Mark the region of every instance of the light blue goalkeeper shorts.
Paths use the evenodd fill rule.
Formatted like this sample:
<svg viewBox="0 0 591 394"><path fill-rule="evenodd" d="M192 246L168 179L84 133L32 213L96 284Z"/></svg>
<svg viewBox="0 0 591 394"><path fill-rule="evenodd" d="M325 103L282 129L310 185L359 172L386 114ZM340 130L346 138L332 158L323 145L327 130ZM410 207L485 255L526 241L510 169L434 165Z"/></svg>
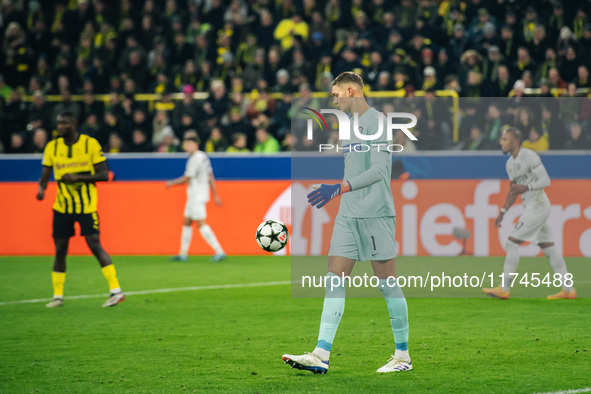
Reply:
<svg viewBox="0 0 591 394"><path fill-rule="evenodd" d="M359 261L376 260L388 260L396 257L395 226L395 217L361 218L354 218L337 215L330 244L329 256L337 256L344 257Z"/></svg>

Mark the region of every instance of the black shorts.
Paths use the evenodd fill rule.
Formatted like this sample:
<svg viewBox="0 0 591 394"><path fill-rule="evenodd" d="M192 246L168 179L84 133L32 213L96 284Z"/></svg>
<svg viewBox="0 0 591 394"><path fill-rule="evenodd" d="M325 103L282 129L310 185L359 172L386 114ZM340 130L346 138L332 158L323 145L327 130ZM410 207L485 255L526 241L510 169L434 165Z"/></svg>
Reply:
<svg viewBox="0 0 591 394"><path fill-rule="evenodd" d="M77 222L80 224L80 235L85 236L95 234L99 234L99 220L97 212L85 214L64 214L54 210L53 225L53 239L69 238L75 235L74 227L74 223Z"/></svg>

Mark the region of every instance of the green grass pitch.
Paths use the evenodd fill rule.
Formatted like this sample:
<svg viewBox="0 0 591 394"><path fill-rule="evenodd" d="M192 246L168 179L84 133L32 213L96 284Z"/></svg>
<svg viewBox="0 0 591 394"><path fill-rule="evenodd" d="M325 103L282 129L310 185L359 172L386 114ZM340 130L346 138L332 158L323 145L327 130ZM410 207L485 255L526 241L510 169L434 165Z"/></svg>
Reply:
<svg viewBox="0 0 591 394"><path fill-rule="evenodd" d="M170 263L166 257L113 257L122 287L131 293L123 303L107 310L100 307L106 296L67 299L74 296L106 294L106 283L93 257L69 257L64 308L45 309L45 302L16 303L12 301L40 299L51 297L51 257L0 257L0 393L83 393L270 392L446 392L450 391L530 393L591 388L591 299L556 300L513 298L506 301L484 298L477 288L473 298L409 298L410 348L414 371L380 375L374 371L385 363L393 350L393 340L385 303L382 299L348 299L332 353L328 375L317 375L289 368L280 360L283 353L302 353L314 349L322 305L322 299L292 298L289 284L218 288L222 285L290 281L290 259L285 257L230 257L222 263L210 263L206 257L191 257L187 263ZM482 264L500 269L503 259L463 257L467 268ZM417 261L437 262L437 258L401 257L398 264L410 267ZM522 264L537 264L545 269L550 266L544 258L523 259ZM590 297L589 282L577 284L575 276L575 285L581 296ZM580 267L590 265L587 259L567 259L567 263ZM178 289L170 292L150 292L159 289Z"/></svg>

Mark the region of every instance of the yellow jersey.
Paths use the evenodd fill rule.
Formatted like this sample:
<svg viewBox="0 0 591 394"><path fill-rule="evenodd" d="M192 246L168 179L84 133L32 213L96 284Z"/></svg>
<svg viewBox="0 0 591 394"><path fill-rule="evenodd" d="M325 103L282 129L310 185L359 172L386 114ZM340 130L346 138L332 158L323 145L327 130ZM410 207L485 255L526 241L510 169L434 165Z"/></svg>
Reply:
<svg viewBox="0 0 591 394"><path fill-rule="evenodd" d="M79 182L67 184L60 181L65 174L78 174L93 175L95 171L94 165L106 161L99 143L96 139L80 133L78 140L70 146L65 143L63 137L50 141L45 147L42 165L53 168L54 176L58 186L58 190L53 208L56 212L72 214L92 213L97 211L97 190L94 182Z"/></svg>

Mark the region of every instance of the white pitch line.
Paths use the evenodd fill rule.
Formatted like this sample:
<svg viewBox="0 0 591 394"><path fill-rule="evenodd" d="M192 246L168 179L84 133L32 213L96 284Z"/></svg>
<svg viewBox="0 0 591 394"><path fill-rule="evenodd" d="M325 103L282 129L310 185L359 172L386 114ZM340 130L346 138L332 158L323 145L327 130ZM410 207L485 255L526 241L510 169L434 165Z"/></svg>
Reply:
<svg viewBox="0 0 591 394"><path fill-rule="evenodd" d="M591 392L591 387L589 387L587 388L578 389L570 390L560 391L544 393L536 393L539 394L575 394L582 393Z"/></svg>
<svg viewBox="0 0 591 394"><path fill-rule="evenodd" d="M163 293L190 291L209 290L222 289L237 288L260 287L268 286L287 285L293 283L290 281L276 281L272 282L251 283L241 284L231 284L219 285L199 286L175 288L170 288L146 290L124 292L126 296L131 295L139 295ZM51 301L53 298L45 298L43 299L35 299L0 302L0 306L6 305L19 304L38 303ZM110 295L105 293L106 294L82 295L65 297L66 300L97 298L107 297Z"/></svg>

